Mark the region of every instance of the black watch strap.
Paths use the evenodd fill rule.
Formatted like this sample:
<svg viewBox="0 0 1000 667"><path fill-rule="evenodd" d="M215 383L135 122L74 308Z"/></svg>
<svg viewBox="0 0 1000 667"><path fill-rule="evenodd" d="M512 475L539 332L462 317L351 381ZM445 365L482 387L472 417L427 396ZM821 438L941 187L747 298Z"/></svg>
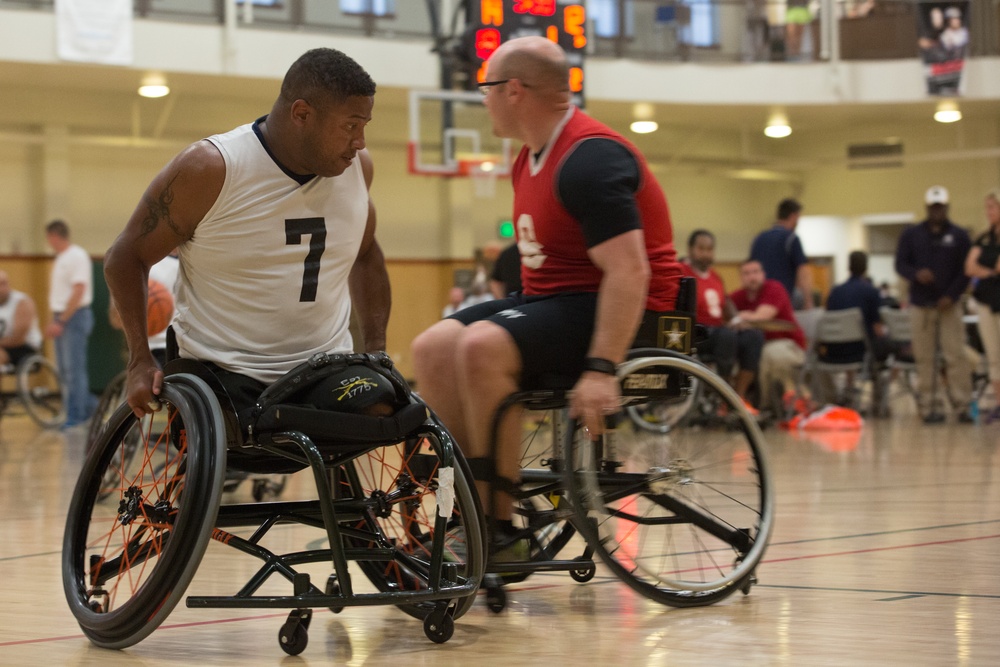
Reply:
<svg viewBox="0 0 1000 667"><path fill-rule="evenodd" d="M584 361L584 370L611 375L616 375L616 364L608 359L595 357L587 357Z"/></svg>

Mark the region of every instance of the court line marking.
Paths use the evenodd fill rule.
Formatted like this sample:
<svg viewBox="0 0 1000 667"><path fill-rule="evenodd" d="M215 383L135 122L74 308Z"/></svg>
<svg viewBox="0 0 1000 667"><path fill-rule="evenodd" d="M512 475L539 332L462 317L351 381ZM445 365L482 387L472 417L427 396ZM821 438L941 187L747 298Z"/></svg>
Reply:
<svg viewBox="0 0 1000 667"><path fill-rule="evenodd" d="M1000 523L1000 519L986 520L930 526L898 529L845 535L803 539L769 543L769 547L817 542L880 536L916 532L982 525L995 524Z"/></svg>
<svg viewBox="0 0 1000 667"><path fill-rule="evenodd" d="M768 564L837 556L853 555L903 549L954 544L965 542L977 541L1000 538L999 534L962 538L958 538L910 544L875 547L846 551L803 555L772 559L764 559L759 564Z"/></svg>
<svg viewBox="0 0 1000 667"><path fill-rule="evenodd" d="M889 599L902 599L914 597L946 597L988 599L1000 599L1000 595L990 594L960 593L897 590L832 587L795 585L767 584L755 584L754 587L800 590L829 591L835 592L891 594L903 596Z"/></svg>

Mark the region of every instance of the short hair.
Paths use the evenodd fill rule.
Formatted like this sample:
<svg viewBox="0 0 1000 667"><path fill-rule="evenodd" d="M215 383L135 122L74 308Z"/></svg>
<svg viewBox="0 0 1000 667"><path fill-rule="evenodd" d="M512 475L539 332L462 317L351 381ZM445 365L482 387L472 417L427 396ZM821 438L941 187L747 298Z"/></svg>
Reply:
<svg viewBox="0 0 1000 667"><path fill-rule="evenodd" d="M763 270L763 264L757 259L751 257L744 260L740 263L739 268L741 269L751 263L756 263L760 264Z"/></svg>
<svg viewBox="0 0 1000 667"><path fill-rule="evenodd" d="M280 96L288 105L298 99L303 99L316 106L318 98L325 97L336 104L344 103L349 97L362 96L369 97L375 94L376 84L367 72L354 60L338 50L327 48L317 48L308 51L297 59L290 67L282 82Z"/></svg>
<svg viewBox="0 0 1000 667"><path fill-rule="evenodd" d="M46 225L45 230L47 234L53 234L62 238L67 239L69 238L70 234L68 225L62 220L53 220Z"/></svg>
<svg viewBox="0 0 1000 667"><path fill-rule="evenodd" d="M785 198L779 204L777 210L777 219L784 220L792 215L801 211L803 207L797 200L790 198Z"/></svg>
<svg viewBox="0 0 1000 667"><path fill-rule="evenodd" d="M710 238L714 245L715 237L713 233L706 229L695 229L690 235L688 239L688 248L692 248L695 244L700 236L706 236Z"/></svg>
<svg viewBox="0 0 1000 667"><path fill-rule="evenodd" d="M849 272L852 277L861 277L866 273L868 264L868 255L862 251L852 251L849 255L848 262Z"/></svg>

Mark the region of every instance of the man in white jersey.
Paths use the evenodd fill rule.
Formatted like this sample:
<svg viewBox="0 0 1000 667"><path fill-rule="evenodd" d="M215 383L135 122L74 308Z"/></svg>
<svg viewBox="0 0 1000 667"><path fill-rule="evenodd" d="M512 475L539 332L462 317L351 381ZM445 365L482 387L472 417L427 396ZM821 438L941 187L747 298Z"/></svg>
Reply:
<svg viewBox="0 0 1000 667"><path fill-rule="evenodd" d="M37 352L42 342L42 336L39 328L36 309L33 300L26 294L11 288L8 274L0 269L0 366L11 364L16 365L22 359Z"/></svg>
<svg viewBox="0 0 1000 667"><path fill-rule="evenodd" d="M176 248L180 259L173 324L181 357L205 361L232 391L233 386L248 399L317 352L352 352L353 342L348 329L352 304L356 307L366 351L383 350L390 305L390 289L382 252L375 238L375 210L368 192L374 168L365 147L364 129L371 118L376 84L354 60L334 49L314 49L304 54L289 69L270 113L254 122L195 143L181 152L154 178L126 226L105 257L105 276L121 315L129 351L128 403L139 417L157 407L150 402L160 393L163 375L150 353L146 335L146 286L150 267Z"/></svg>
<svg viewBox="0 0 1000 667"><path fill-rule="evenodd" d="M53 320L45 327L45 335L54 340L59 373L66 391L66 421L62 428L69 429L87 422L98 401L90 392L88 365L88 344L94 321L91 305L93 298L93 269L90 257L84 248L71 242L68 225L63 220L55 220L46 225L46 241L56 254L50 279L49 302Z"/></svg>

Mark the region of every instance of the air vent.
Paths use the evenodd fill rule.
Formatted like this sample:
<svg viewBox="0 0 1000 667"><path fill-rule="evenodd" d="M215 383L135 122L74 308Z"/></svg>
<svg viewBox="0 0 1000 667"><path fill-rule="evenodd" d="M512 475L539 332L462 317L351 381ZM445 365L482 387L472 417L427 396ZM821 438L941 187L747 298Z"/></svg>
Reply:
<svg viewBox="0 0 1000 667"><path fill-rule="evenodd" d="M852 144L847 146L848 164L849 169L865 169L898 168L903 166L903 143L896 141L887 142L856 144Z"/></svg>

